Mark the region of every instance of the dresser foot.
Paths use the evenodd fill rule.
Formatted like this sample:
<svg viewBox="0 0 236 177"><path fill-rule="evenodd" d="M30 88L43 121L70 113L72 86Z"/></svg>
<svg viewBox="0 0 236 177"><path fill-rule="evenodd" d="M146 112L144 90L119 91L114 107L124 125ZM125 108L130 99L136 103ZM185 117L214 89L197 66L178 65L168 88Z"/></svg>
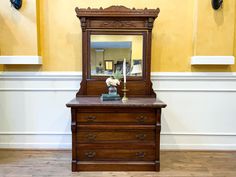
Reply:
<svg viewBox="0 0 236 177"><path fill-rule="evenodd" d="M76 161L72 161L71 165L72 171L72 172L76 172L77 170L77 162Z"/></svg>
<svg viewBox="0 0 236 177"><path fill-rule="evenodd" d="M161 162L157 161L155 163L155 169L158 173L160 170L160 163Z"/></svg>

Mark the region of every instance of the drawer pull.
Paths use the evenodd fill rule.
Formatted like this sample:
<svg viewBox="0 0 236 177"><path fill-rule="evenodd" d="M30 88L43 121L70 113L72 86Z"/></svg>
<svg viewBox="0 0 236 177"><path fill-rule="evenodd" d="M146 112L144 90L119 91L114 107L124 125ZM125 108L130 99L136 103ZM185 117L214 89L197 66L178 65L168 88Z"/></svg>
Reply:
<svg viewBox="0 0 236 177"><path fill-rule="evenodd" d="M86 118L88 122L94 122L96 119L96 117L94 116L87 116Z"/></svg>
<svg viewBox="0 0 236 177"><path fill-rule="evenodd" d="M145 157L145 153L143 152L137 152L136 155L136 157L140 158L144 158Z"/></svg>
<svg viewBox="0 0 236 177"><path fill-rule="evenodd" d="M96 154L96 152L95 152L89 151L91 152L86 152L85 155L87 158L94 158Z"/></svg>
<svg viewBox="0 0 236 177"><path fill-rule="evenodd" d="M96 139L96 135L91 133L92 134L89 134L86 136L89 141L94 141Z"/></svg>
<svg viewBox="0 0 236 177"><path fill-rule="evenodd" d="M142 115L140 116L139 116L135 119L140 123L144 123L146 121L147 117Z"/></svg>
<svg viewBox="0 0 236 177"><path fill-rule="evenodd" d="M140 140L144 140L146 138L146 134L138 134L137 133L136 138Z"/></svg>

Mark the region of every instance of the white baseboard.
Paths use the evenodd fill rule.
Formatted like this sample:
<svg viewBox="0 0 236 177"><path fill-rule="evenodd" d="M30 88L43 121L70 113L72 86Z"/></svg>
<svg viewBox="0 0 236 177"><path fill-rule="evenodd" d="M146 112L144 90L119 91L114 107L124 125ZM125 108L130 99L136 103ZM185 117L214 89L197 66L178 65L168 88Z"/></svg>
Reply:
<svg viewBox="0 0 236 177"><path fill-rule="evenodd" d="M187 73L152 73L153 86L159 98L163 100L167 105L162 114L162 122L161 149L215 150L236 150L236 121L235 117L236 113L235 105L236 95L236 73ZM74 97L80 86L81 76L81 72L1 72L0 78L0 148L39 149L71 149L70 120L70 110L64 105Z"/></svg>
<svg viewBox="0 0 236 177"><path fill-rule="evenodd" d="M198 135L184 134L181 135L177 133L178 134L171 133L165 134L161 134L161 149L165 150L222 150L227 151L236 150L235 135L229 135L219 134L215 135L199 134ZM43 134L31 133L1 133L0 136L1 141L0 144L0 148L9 149L43 149L62 150L60 149L67 150L71 150L71 133L62 134L64 133L56 133L52 132L50 133Z"/></svg>

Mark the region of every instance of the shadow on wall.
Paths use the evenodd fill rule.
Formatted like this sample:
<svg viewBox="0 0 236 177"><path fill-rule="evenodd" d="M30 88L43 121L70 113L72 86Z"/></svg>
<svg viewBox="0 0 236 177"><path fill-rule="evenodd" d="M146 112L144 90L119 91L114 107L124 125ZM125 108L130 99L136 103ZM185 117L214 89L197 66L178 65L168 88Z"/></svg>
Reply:
<svg viewBox="0 0 236 177"><path fill-rule="evenodd" d="M224 11L222 9L216 10L218 11L214 10L213 17L214 15L214 19L217 25L220 26L224 24Z"/></svg>
<svg viewBox="0 0 236 177"><path fill-rule="evenodd" d="M233 64L232 66L228 65L195 65L191 67L191 72L232 72L232 68Z"/></svg>
<svg viewBox="0 0 236 177"><path fill-rule="evenodd" d="M18 42L17 40L12 32L13 31L9 28L1 14L0 15L0 25L1 23L0 30L0 49L1 51L0 55L10 55L8 54L13 53L13 49L15 45L16 47Z"/></svg>
<svg viewBox="0 0 236 177"><path fill-rule="evenodd" d="M17 22L20 18L18 17L22 16L27 19L33 23L36 23L36 13L35 13L37 9L33 10L32 9L33 4L29 4L31 3L35 3L32 1L28 1L24 0L22 3L22 6L20 10L16 10L15 8L10 5L8 6L12 8L11 9L10 8L9 7L9 12L11 10L12 12L13 15L11 16L13 17L12 20L14 20L16 24ZM10 4L10 2L8 3Z"/></svg>
<svg viewBox="0 0 236 177"><path fill-rule="evenodd" d="M33 72L42 71L42 66L40 65L3 65L3 69L1 70L5 71L10 71L8 72L13 71L22 71L27 72L31 71ZM1 66L0 68L1 69Z"/></svg>

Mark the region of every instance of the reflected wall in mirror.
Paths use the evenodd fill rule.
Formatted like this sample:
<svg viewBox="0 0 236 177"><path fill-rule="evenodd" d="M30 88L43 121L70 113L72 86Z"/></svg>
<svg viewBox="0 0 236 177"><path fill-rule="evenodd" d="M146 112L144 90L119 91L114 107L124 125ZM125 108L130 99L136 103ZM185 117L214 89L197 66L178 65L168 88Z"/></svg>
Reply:
<svg viewBox="0 0 236 177"><path fill-rule="evenodd" d="M142 76L143 66L143 35L90 35L90 56L91 72L91 76L110 76L113 72L120 71L123 73L123 65L124 57L126 60L126 70L127 76Z"/></svg>

